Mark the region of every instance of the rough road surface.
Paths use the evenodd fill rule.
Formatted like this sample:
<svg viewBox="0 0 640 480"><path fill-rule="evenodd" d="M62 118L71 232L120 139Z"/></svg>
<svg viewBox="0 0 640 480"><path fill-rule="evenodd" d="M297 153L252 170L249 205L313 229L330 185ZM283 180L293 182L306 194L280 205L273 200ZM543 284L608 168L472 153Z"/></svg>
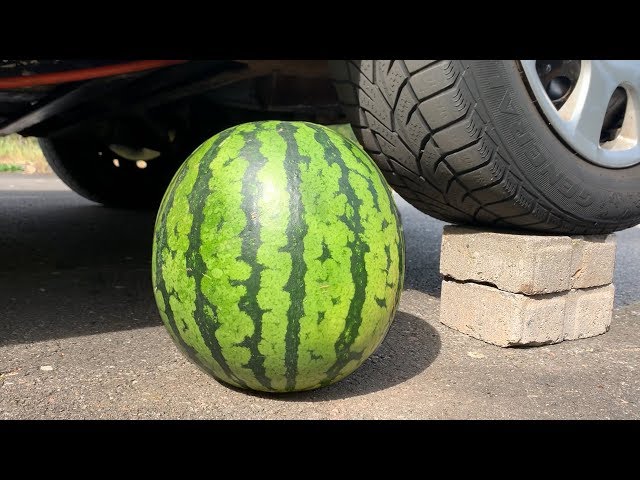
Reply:
<svg viewBox="0 0 640 480"><path fill-rule="evenodd" d="M151 291L150 260L154 214L109 210L72 194L56 177L0 174L0 418L211 418L215 419L476 418L505 419L534 418L640 418L640 227L619 233L616 273L616 311L610 332L598 337L539 348L502 349L462 335L438 323L440 284L438 265L442 222L428 218L399 199L407 243L407 276L398 316L382 347L355 373L338 384L316 391L282 396L249 394L222 386L192 365L175 349L158 316Z"/></svg>

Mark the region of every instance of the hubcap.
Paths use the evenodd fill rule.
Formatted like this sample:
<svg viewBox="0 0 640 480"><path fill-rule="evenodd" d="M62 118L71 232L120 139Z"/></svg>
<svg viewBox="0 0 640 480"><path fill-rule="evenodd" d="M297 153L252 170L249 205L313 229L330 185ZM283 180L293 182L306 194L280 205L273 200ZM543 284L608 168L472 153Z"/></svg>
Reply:
<svg viewBox="0 0 640 480"><path fill-rule="evenodd" d="M574 61L520 60L522 67L534 97L549 123L561 138L582 157L592 163L609 168L622 168L640 164L640 60L586 60Z"/></svg>

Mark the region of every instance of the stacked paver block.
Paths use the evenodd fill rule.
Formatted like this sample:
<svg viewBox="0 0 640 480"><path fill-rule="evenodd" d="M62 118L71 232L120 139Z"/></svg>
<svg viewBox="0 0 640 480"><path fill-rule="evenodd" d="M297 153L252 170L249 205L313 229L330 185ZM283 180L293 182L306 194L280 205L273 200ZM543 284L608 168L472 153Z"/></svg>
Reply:
<svg viewBox="0 0 640 480"><path fill-rule="evenodd" d="M564 236L517 232L499 232L459 226L445 226L442 239L440 270L443 276L440 319L443 324L486 342L505 347L509 346L540 345L594 336L607 332L611 321L614 295L613 277L616 243L614 235Z"/></svg>

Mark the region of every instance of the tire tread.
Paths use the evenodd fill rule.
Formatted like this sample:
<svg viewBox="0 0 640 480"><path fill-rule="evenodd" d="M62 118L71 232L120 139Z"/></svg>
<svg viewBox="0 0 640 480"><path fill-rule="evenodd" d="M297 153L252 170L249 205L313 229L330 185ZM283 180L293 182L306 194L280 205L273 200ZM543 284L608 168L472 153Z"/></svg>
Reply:
<svg viewBox="0 0 640 480"><path fill-rule="evenodd" d="M332 67L338 93L357 137L376 162L391 185L397 192L420 210L442 220L511 228L524 228L544 231L580 234L601 233L621 228L580 220L554 207L525 180L491 134L493 128L468 83L470 77L460 61L446 60L429 61L399 60L356 60L347 62L345 68Z"/></svg>

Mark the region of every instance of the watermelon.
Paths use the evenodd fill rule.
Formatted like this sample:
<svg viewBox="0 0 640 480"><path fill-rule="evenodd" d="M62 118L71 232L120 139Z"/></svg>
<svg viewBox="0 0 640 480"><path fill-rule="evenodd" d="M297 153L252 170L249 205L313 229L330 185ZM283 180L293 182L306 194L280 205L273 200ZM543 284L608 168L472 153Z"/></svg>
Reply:
<svg viewBox="0 0 640 480"><path fill-rule="evenodd" d="M156 221L152 262L154 294L162 320L175 343L195 363L218 380L237 387L270 392L281 392L314 389L338 381L354 371L380 345L390 326L398 304L404 276L404 238L398 214L390 189L377 167L360 146L328 128L305 122L266 121L242 124L219 133L196 149L176 173L163 199Z"/></svg>

